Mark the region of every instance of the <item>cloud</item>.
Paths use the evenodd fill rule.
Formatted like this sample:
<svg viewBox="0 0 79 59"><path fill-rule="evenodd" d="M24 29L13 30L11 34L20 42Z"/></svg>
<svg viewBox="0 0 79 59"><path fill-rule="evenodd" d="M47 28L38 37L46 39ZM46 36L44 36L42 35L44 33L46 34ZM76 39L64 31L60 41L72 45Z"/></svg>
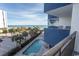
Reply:
<svg viewBox="0 0 79 59"><path fill-rule="evenodd" d="M17 14L15 12L14 16L16 14L18 16L16 16L19 20L16 20L16 18L14 18L11 24L16 25L14 24L21 25L47 25L47 14L41 13L32 13L20 12L21 13ZM12 20L12 19L11 18L11 20ZM20 19L21 19L22 20L20 20ZM23 21L23 19L24 19L24 20Z"/></svg>
<svg viewBox="0 0 79 59"><path fill-rule="evenodd" d="M40 17L40 19L34 18L31 20L19 20L21 21L17 20L14 21L10 24L13 25L47 25L47 19L42 19L42 21Z"/></svg>
<svg viewBox="0 0 79 59"><path fill-rule="evenodd" d="M27 20L27 18L31 19L36 18L43 18L47 17L47 14L46 14L42 12L40 13L41 12L36 13L38 12L34 12L30 11L32 12L24 11L20 11L22 12L10 12L9 15L11 15L11 17L18 18L26 18ZM14 16L12 16L12 15L13 15Z"/></svg>
<svg viewBox="0 0 79 59"><path fill-rule="evenodd" d="M12 19L10 19L14 21L10 24L15 25L15 24L20 25L47 25L48 24L47 21L47 14L42 13L40 14L28 14L24 13L26 14L20 14L21 18L20 16L20 19L23 18L25 19L23 20L24 19L20 20Z"/></svg>
<svg viewBox="0 0 79 59"><path fill-rule="evenodd" d="M18 25L16 24L23 25L47 25L47 16L48 15L44 14L44 4L40 3L24 3L26 4L21 3L17 4L19 3L15 3L11 4L0 4L0 9L6 10L7 12L8 20L8 24L11 25Z"/></svg>

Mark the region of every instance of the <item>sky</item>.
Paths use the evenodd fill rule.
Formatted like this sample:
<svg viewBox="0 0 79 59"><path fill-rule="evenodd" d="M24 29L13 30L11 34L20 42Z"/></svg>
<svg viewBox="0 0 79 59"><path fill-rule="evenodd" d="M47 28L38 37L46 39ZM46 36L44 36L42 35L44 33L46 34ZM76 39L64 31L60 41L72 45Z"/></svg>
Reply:
<svg viewBox="0 0 79 59"><path fill-rule="evenodd" d="M7 17L8 25L47 25L47 15L48 14L44 13L44 4L40 3L0 3L0 10L3 10L7 12Z"/></svg>

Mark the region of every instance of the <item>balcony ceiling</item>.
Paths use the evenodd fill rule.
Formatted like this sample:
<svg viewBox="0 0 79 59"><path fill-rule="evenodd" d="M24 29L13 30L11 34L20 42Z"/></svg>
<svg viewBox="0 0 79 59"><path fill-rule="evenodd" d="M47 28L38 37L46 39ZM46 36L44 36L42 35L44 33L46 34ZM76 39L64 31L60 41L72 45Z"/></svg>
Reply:
<svg viewBox="0 0 79 59"><path fill-rule="evenodd" d="M53 15L59 17L70 17L72 14L72 4L62 7L52 10L51 10L47 12L49 15Z"/></svg>

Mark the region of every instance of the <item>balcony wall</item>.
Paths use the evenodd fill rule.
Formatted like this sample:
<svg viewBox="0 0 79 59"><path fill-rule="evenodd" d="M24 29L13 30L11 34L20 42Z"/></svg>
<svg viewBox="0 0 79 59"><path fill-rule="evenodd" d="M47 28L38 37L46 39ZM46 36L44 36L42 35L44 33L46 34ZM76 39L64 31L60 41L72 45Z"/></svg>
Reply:
<svg viewBox="0 0 79 59"><path fill-rule="evenodd" d="M48 12L47 11L55 9L61 7L71 4L72 3L45 3L44 6L44 12Z"/></svg>
<svg viewBox="0 0 79 59"><path fill-rule="evenodd" d="M48 28L53 28L58 29L58 27L56 26L48 26Z"/></svg>
<svg viewBox="0 0 79 59"><path fill-rule="evenodd" d="M44 41L49 44L50 48L57 44L59 42L63 39L68 36L70 31L68 30L59 29L55 28L45 28L44 31L45 31L44 34Z"/></svg>

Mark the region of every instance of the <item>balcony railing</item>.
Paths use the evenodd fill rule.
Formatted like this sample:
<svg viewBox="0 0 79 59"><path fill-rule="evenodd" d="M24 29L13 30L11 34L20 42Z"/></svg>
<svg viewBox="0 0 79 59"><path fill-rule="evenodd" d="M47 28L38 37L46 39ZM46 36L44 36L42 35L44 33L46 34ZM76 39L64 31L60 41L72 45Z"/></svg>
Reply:
<svg viewBox="0 0 79 59"><path fill-rule="evenodd" d="M43 56L71 56L73 52L74 48L75 39L76 35L76 32L74 32L74 33L70 35L63 40L61 41L49 50L45 53L44 52Z"/></svg>
<svg viewBox="0 0 79 59"><path fill-rule="evenodd" d="M54 46L64 39L64 38L68 36L70 32L70 30L60 29L59 29L56 27L48 27L50 28L45 28L44 31L44 41L49 44L50 48Z"/></svg>

